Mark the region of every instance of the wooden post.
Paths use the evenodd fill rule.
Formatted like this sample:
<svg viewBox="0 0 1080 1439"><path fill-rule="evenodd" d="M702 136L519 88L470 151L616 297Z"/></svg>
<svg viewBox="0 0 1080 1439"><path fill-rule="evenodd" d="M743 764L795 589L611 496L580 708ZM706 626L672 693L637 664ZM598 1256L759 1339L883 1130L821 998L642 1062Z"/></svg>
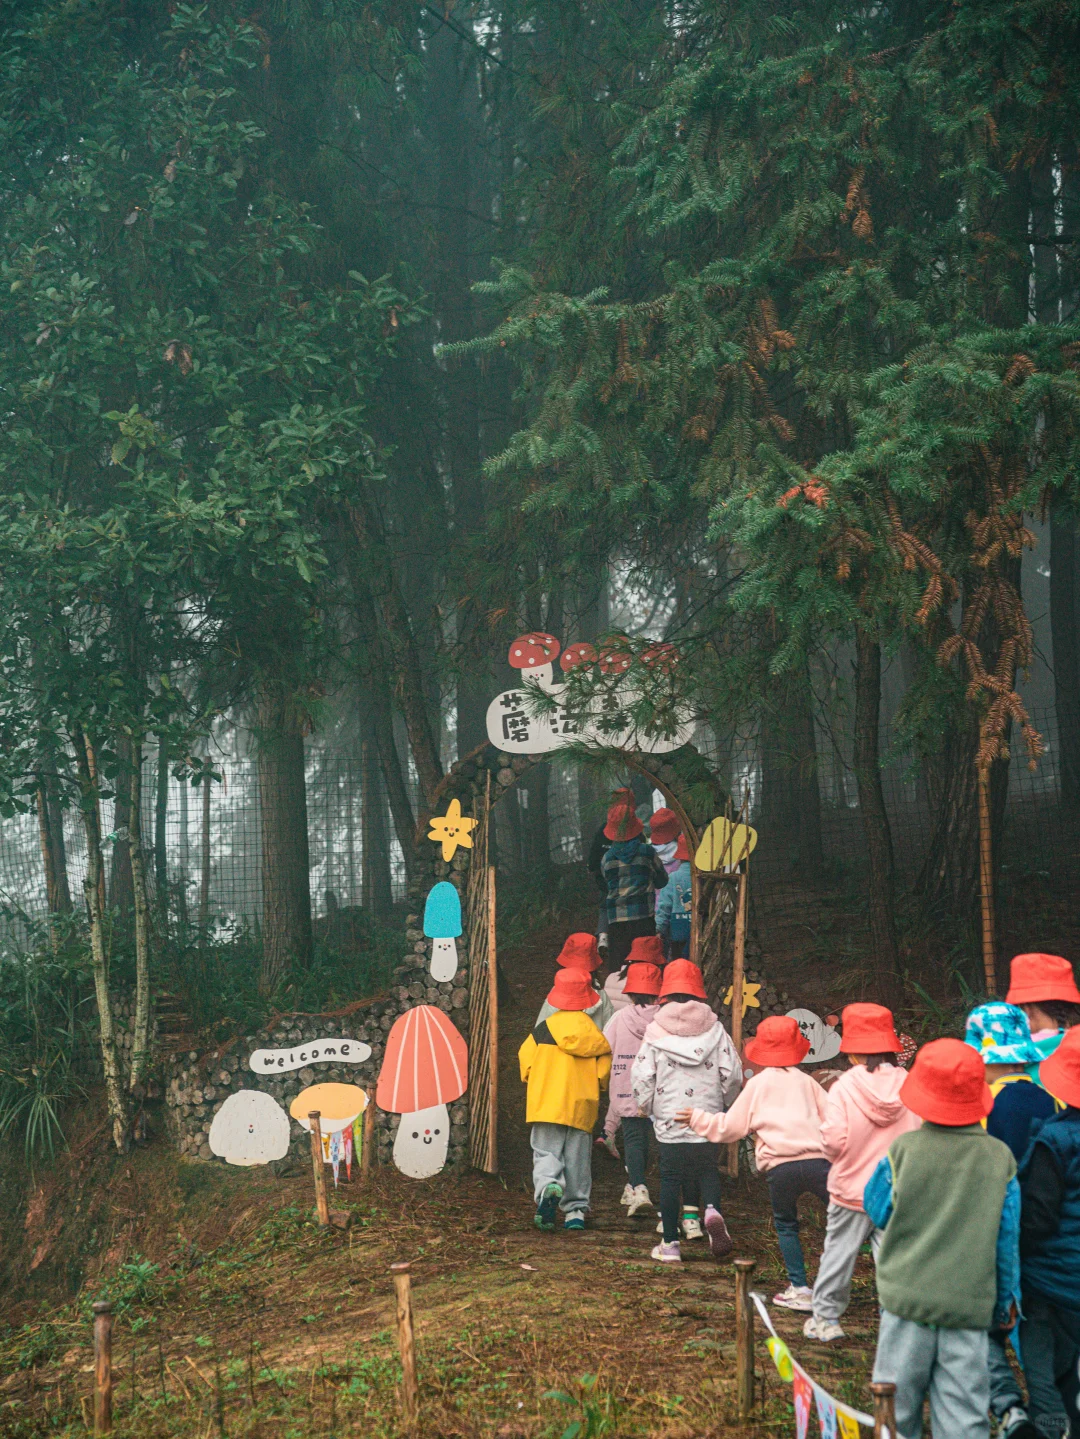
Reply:
<svg viewBox="0 0 1080 1439"><path fill-rule="evenodd" d="M400 1397L403 1427L407 1435L416 1433L418 1419L418 1393L411 1297L410 1263L404 1262L391 1265L396 1295L396 1319L397 1337L402 1367L402 1383Z"/></svg>
<svg viewBox="0 0 1080 1439"><path fill-rule="evenodd" d="M488 1145L490 1172L498 1172L498 1062L499 1054L496 901L496 867L489 864L487 872L487 940L489 1035Z"/></svg>
<svg viewBox="0 0 1080 1439"><path fill-rule="evenodd" d="M871 1383L870 1387L873 1396L874 1424L874 1439L897 1439L895 1412L895 1402L896 1384L889 1382Z"/></svg>
<svg viewBox="0 0 1080 1439"><path fill-rule="evenodd" d="M990 995L997 995L993 859L990 796L990 766L981 764L977 769L978 783L979 862L982 951L986 992Z"/></svg>
<svg viewBox="0 0 1080 1439"><path fill-rule="evenodd" d="M113 1305L105 1301L97 1301L92 1304L93 1320L95 1376L94 1434L106 1434L112 1431L112 1343Z"/></svg>
<svg viewBox="0 0 1080 1439"><path fill-rule="evenodd" d="M733 951L731 1034L734 1046L741 1059L743 1039L743 992L745 977L745 953L747 918L748 876L748 858L743 870L738 873L737 881ZM738 1174L738 1143L728 1144L726 1169L729 1176L735 1178Z"/></svg>
<svg viewBox="0 0 1080 1439"><path fill-rule="evenodd" d="M317 1213L320 1226L328 1226L330 1221L327 1198L320 1115L320 1111L313 1111L308 1114L310 1126L312 1155Z"/></svg>
<svg viewBox="0 0 1080 1439"><path fill-rule="evenodd" d="M362 1131L362 1147L360 1159L360 1180L363 1185L368 1178L372 1162L372 1152L375 1134L375 1113L376 1109L374 1088L369 1086L366 1090L367 1102L364 1112L364 1117Z"/></svg>
<svg viewBox="0 0 1080 1439"><path fill-rule="evenodd" d="M757 1262L752 1259L735 1259L735 1305L738 1414L741 1419L750 1418L754 1405L754 1339L753 1304L750 1295L751 1278Z"/></svg>
<svg viewBox="0 0 1080 1439"><path fill-rule="evenodd" d="M695 859L692 854L691 863L691 927L688 958L700 967L704 967L700 951L701 947L700 927L701 881L700 873L697 868Z"/></svg>

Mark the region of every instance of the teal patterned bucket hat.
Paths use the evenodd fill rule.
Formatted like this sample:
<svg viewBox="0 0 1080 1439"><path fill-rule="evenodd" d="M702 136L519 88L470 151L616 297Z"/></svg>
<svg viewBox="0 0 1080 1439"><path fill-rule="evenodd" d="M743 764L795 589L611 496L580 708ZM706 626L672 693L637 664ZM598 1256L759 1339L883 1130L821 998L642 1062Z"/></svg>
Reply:
<svg viewBox="0 0 1080 1439"><path fill-rule="evenodd" d="M979 1052L986 1064L1037 1064L1042 1057L1032 1038L1028 1019L1021 1008L1005 1002L990 1002L977 1007L968 1016L964 1042Z"/></svg>

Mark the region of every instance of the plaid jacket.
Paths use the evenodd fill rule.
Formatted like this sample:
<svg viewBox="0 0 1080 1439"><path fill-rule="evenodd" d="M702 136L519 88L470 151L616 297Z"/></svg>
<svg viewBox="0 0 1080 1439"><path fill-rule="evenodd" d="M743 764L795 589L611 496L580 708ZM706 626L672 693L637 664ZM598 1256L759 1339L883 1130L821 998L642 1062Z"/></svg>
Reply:
<svg viewBox="0 0 1080 1439"><path fill-rule="evenodd" d="M656 851L642 836L630 840L613 843L603 857L602 872L607 884L607 917L609 923L649 918L654 914L655 892L668 884L668 875Z"/></svg>

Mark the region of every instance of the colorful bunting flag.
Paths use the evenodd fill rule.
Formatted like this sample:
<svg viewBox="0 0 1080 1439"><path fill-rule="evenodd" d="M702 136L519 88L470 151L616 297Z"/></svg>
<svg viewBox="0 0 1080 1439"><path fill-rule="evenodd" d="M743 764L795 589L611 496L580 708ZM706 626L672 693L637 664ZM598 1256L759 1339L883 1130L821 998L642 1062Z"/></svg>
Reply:
<svg viewBox="0 0 1080 1439"><path fill-rule="evenodd" d="M807 1376L798 1368L793 1369L793 1384L796 1427L796 1439L807 1439L813 1395L813 1387Z"/></svg>
<svg viewBox="0 0 1080 1439"><path fill-rule="evenodd" d="M831 1397L819 1387L815 1387L814 1394L820 1427L821 1439L837 1439L837 1412L835 1403Z"/></svg>

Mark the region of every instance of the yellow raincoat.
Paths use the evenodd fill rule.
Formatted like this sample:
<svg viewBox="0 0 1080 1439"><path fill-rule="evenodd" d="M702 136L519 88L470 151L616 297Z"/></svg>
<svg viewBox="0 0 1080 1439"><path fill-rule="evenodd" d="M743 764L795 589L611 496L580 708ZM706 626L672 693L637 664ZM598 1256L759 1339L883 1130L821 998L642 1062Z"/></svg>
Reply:
<svg viewBox="0 0 1080 1439"><path fill-rule="evenodd" d="M607 1087L611 1069L611 1052L609 1044L591 1018L581 1012L566 1010L553 1013L529 1035L521 1046L518 1054L522 1081L527 1083L526 1123L552 1123L587 1131L594 1129L598 1113L600 1089Z"/></svg>

